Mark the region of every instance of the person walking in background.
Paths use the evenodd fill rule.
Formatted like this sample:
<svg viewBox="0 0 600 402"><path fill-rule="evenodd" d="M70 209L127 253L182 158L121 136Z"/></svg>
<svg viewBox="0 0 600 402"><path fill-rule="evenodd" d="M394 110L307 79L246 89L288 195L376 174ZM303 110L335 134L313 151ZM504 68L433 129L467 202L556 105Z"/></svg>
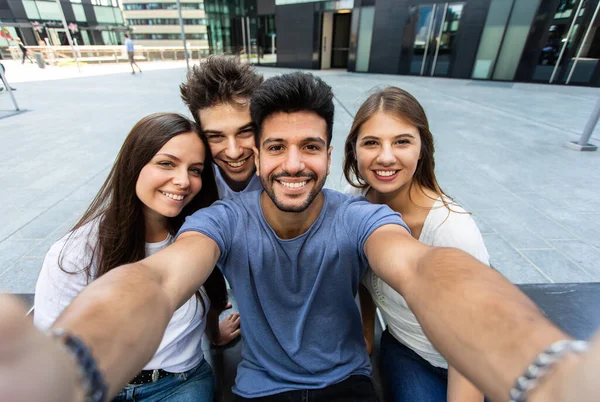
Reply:
<svg viewBox="0 0 600 402"><path fill-rule="evenodd" d="M135 74L134 64L137 67L140 73L142 72L141 68L138 66L134 59L134 45L133 40L129 38L130 37L126 34L124 35L125 39L125 46L127 51L129 62L131 66L132 70L132 74Z"/></svg>
<svg viewBox="0 0 600 402"><path fill-rule="evenodd" d="M26 57L33 65L33 61L28 55L28 51L26 47L23 44L20 38L17 38L17 43L22 53L22 65L23 63L24 65Z"/></svg>

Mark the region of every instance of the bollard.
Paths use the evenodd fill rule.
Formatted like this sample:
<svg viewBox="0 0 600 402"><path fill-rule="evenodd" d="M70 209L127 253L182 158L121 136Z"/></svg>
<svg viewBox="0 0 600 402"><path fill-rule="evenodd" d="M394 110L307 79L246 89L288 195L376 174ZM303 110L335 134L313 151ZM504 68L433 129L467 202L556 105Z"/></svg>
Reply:
<svg viewBox="0 0 600 402"><path fill-rule="evenodd" d="M42 53L36 52L34 55L34 57L39 68L44 69L45 67L45 61Z"/></svg>
<svg viewBox="0 0 600 402"><path fill-rule="evenodd" d="M587 123L585 128L579 141L572 141L565 144L568 148L575 150L582 151L596 151L598 147L588 142L597 123L600 118L600 98L598 98L594 109L590 118Z"/></svg>

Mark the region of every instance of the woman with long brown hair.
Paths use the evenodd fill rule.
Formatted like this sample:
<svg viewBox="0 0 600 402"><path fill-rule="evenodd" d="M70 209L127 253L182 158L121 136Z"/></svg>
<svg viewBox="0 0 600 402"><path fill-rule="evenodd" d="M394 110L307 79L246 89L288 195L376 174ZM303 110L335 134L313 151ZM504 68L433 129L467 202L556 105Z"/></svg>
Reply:
<svg viewBox="0 0 600 402"><path fill-rule="evenodd" d="M371 203L384 204L401 214L413 237L431 246L460 248L489 266L489 257L481 235L471 216L442 191L435 176L434 143L425 112L417 100L410 93L395 87L389 87L370 95L358 110L345 144L344 174L351 186L347 191L355 195L364 195ZM369 270L359 290L365 339L370 353L374 339L375 305L380 309L388 325L381 338L381 359L383 383L390 400L397 402L481 402L484 398L480 392L446 362L428 340L416 318L402 297Z"/></svg>
<svg viewBox="0 0 600 402"><path fill-rule="evenodd" d="M45 258L36 286L34 322L40 329L48 328L75 297L92 281L119 266L138 261L168 246L186 217L216 200L217 195L207 143L195 123L180 115L172 113L157 113L145 117L136 124L128 135L106 180L84 215L68 234L51 246ZM219 324L218 316L226 308L227 296L224 279L218 270L214 270L211 276L197 294L176 311L168 325L160 345L152 359L136 377L120 392L114 401L212 401L214 384L212 370L204 359L201 347L201 339L206 329L213 343L225 344L239 335L239 315L235 313L230 315Z"/></svg>

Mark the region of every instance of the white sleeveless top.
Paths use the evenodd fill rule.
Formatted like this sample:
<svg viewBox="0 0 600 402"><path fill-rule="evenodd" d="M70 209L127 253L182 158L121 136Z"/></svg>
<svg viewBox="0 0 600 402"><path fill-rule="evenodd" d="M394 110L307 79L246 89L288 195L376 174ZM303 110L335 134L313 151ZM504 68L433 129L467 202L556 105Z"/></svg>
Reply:
<svg viewBox="0 0 600 402"><path fill-rule="evenodd" d="M72 300L89 284L86 275L82 270L90 261L91 245L98 236L98 218L76 230L69 240L69 233L51 246L45 257L37 282L35 296L34 324L38 328L44 330L50 327ZM197 366L203 359L201 340L206 327L206 315L211 305L203 287L200 292L204 301L204 309L194 296L175 311L166 329L158 349L144 370L162 369L170 372L179 373L187 371ZM155 243L146 243L146 256L150 256L166 247L174 241L170 234L165 240ZM58 263L63 247L69 241L61 262L65 270L74 274L66 273L59 267ZM92 272L97 271L97 261L93 261Z"/></svg>
<svg viewBox="0 0 600 402"><path fill-rule="evenodd" d="M408 347L435 367L447 368L448 364L427 338L415 316L409 308L404 298L378 277L369 269L362 279L362 283L369 291L376 305L382 314L388 327L390 334L399 342ZM481 234L471 215L462 208L450 200L447 200L452 210L448 210L439 197L434 203L426 218L418 240L426 245L442 247L451 247L463 250L485 264L489 266L489 256ZM367 194L369 188L363 190L348 186L344 192L357 196Z"/></svg>

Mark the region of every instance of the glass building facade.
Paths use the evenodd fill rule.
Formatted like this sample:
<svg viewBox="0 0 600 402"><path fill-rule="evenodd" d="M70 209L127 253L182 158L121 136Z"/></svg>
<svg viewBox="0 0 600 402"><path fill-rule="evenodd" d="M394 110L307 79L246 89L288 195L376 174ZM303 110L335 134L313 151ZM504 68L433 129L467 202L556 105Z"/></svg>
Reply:
<svg viewBox="0 0 600 402"><path fill-rule="evenodd" d="M123 0L123 13L132 33L132 37L138 45L152 47L182 46L181 35L181 29L176 0ZM180 0L185 35L187 44L205 54L209 53L206 13L204 0Z"/></svg>
<svg viewBox="0 0 600 402"><path fill-rule="evenodd" d="M62 15L64 15L74 40L81 45L117 45L123 43L123 35L127 29L117 0L80 0L60 1L61 10L56 2L52 0L0 0L0 29L5 29L13 39L20 38L26 46L35 46L43 44L52 45L67 45L68 41L62 22ZM15 43L0 37L0 51Z"/></svg>
<svg viewBox="0 0 600 402"><path fill-rule="evenodd" d="M503 81L600 86L600 11L600 0L466 0L450 1L428 0L338 0L334 1L290 0L274 0L274 23L277 27L278 49L277 66L320 69L345 67L348 71Z"/></svg>
<svg viewBox="0 0 600 402"><path fill-rule="evenodd" d="M207 18L207 25L211 52L216 53L238 54L248 58L254 62L262 64L275 64L276 60L275 5L274 0L205 0L205 6Z"/></svg>

